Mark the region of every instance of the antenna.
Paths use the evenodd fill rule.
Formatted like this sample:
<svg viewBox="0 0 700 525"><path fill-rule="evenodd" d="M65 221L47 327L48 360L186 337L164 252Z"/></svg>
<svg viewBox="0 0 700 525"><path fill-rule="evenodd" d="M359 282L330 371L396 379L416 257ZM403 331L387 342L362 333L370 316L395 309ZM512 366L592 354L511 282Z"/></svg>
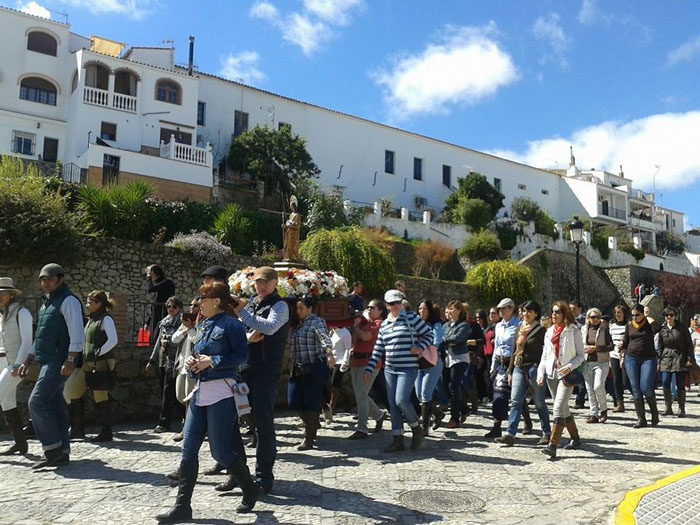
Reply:
<svg viewBox="0 0 700 525"><path fill-rule="evenodd" d="M63 17L64 19L64 23L67 24L68 24L68 13L51 9L47 9L50 13L54 13Z"/></svg>
<svg viewBox="0 0 700 525"><path fill-rule="evenodd" d="M169 44L171 48L174 48L174 40L170 39L165 39L167 40L161 40L160 43L165 44Z"/></svg>

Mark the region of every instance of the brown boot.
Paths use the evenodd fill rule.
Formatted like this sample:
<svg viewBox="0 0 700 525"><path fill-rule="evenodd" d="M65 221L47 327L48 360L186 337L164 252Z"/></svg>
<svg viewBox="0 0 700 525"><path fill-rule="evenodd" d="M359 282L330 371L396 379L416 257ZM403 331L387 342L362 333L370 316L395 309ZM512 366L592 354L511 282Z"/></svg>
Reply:
<svg viewBox="0 0 700 525"><path fill-rule="evenodd" d="M625 412L625 408L624 403L621 399L617 404L613 410L614 413L621 413Z"/></svg>
<svg viewBox="0 0 700 525"><path fill-rule="evenodd" d="M671 390L663 388L663 393L665 409L662 415L667 416L673 415L672 404L672 397Z"/></svg>
<svg viewBox="0 0 700 525"><path fill-rule="evenodd" d="M566 418L565 423L566 428L570 435L571 439L564 448L569 449L576 449L580 448L581 444L579 435L577 427L574 420L574 417L570 415Z"/></svg>
<svg viewBox="0 0 700 525"><path fill-rule="evenodd" d="M549 444L541 450L542 453L548 456L553 459L556 457L556 451L560 441L561 437L565 424L564 418L556 418L552 426L552 430L550 438Z"/></svg>
<svg viewBox="0 0 700 525"><path fill-rule="evenodd" d="M686 393L684 385L683 386L679 386L677 394L678 398L678 410L677 417L685 417L686 413L685 412L685 407Z"/></svg>
<svg viewBox="0 0 700 525"><path fill-rule="evenodd" d="M302 451L313 448L319 426L319 415L314 412L304 412L302 418L305 424L305 436L301 444L296 449Z"/></svg>

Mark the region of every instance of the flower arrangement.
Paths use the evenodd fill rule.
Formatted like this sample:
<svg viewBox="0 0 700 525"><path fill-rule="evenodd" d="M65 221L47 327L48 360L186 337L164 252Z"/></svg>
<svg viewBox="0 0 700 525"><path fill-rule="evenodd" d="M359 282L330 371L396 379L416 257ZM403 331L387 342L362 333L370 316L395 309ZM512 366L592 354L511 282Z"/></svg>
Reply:
<svg viewBox="0 0 700 525"><path fill-rule="evenodd" d="M295 297L307 294L320 298L345 297L349 292L349 287L346 279L333 271L322 272L305 269L291 269L279 274L277 290L281 297ZM229 277L229 285L233 293L245 297L249 297L255 294L253 276L256 268L251 266L241 269Z"/></svg>

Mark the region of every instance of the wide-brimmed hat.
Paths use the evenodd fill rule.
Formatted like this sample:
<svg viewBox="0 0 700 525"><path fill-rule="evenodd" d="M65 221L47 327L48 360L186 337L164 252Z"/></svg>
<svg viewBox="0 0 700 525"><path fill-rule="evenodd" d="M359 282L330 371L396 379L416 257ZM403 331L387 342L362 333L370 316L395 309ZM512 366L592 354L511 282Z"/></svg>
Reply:
<svg viewBox="0 0 700 525"><path fill-rule="evenodd" d="M0 277L0 292L7 291L14 291L18 295L23 292L15 287L13 279L9 277Z"/></svg>

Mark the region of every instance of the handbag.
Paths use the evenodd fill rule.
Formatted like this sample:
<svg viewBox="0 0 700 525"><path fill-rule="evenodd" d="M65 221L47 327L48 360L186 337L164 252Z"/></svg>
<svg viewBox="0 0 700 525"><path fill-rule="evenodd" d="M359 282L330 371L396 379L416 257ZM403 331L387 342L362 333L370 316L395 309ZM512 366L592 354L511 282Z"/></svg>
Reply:
<svg viewBox="0 0 700 525"><path fill-rule="evenodd" d="M689 383L691 384L696 383L700 383L700 367L696 364L694 364L690 367L689 372Z"/></svg>
<svg viewBox="0 0 700 525"><path fill-rule="evenodd" d="M116 383L116 374L114 370L110 370L98 371L96 368L98 358L96 354L94 354L93 368L90 372L85 372L85 380L87 387L94 391L94 390L103 391L108 391L113 389ZM100 356L100 358L106 361L106 357Z"/></svg>
<svg viewBox="0 0 700 525"><path fill-rule="evenodd" d="M583 364L562 378L563 384L567 387L581 386L585 383L582 371L583 369Z"/></svg>
<svg viewBox="0 0 700 525"><path fill-rule="evenodd" d="M419 356L418 361L419 369L427 369L435 366L437 362L438 358L438 351L437 347L431 344L427 349L423 350Z"/></svg>

